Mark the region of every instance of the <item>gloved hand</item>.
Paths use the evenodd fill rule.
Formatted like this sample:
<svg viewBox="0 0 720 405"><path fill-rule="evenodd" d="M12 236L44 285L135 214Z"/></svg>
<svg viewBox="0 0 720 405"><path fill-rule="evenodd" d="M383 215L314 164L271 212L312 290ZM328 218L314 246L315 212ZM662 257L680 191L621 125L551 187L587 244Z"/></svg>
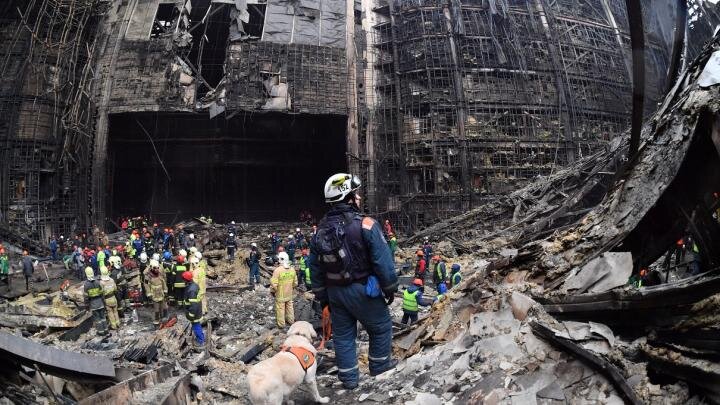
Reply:
<svg viewBox="0 0 720 405"><path fill-rule="evenodd" d="M397 288L396 286L395 288L389 289L383 289L383 293L385 298L385 301L387 306L391 305L395 298L395 292Z"/></svg>

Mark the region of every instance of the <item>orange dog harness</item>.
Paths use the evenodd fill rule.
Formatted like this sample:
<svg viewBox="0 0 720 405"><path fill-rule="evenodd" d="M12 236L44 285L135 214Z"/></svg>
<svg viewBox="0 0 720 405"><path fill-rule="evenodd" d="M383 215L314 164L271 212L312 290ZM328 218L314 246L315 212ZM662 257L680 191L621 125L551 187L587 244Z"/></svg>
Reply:
<svg viewBox="0 0 720 405"><path fill-rule="evenodd" d="M299 347L291 347L281 346L280 349L285 352L288 352L294 355L299 361L301 366L305 372L315 363L315 355L310 351L306 349Z"/></svg>

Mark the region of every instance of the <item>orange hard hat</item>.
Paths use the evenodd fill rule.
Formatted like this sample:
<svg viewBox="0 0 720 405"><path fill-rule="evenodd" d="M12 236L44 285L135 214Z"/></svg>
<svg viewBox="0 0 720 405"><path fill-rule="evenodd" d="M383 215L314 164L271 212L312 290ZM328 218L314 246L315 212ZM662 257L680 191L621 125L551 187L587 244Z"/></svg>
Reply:
<svg viewBox="0 0 720 405"><path fill-rule="evenodd" d="M188 271L186 271L182 273L182 278L187 281L192 281L193 277L193 276L192 272Z"/></svg>
<svg viewBox="0 0 720 405"><path fill-rule="evenodd" d="M422 250L418 250L416 253L417 256L424 256L424 252Z"/></svg>
<svg viewBox="0 0 720 405"><path fill-rule="evenodd" d="M413 285L419 286L423 286L423 280L419 278L415 278L413 281Z"/></svg>

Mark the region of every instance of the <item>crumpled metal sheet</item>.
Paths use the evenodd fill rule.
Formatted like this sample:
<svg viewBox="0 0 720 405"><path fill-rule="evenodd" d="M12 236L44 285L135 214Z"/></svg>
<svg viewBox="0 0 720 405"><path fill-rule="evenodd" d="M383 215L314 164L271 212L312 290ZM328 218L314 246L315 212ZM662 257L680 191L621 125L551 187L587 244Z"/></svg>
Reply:
<svg viewBox="0 0 720 405"><path fill-rule="evenodd" d="M703 88L706 88L720 83L720 49L712 54L700 75L698 79L698 85Z"/></svg>

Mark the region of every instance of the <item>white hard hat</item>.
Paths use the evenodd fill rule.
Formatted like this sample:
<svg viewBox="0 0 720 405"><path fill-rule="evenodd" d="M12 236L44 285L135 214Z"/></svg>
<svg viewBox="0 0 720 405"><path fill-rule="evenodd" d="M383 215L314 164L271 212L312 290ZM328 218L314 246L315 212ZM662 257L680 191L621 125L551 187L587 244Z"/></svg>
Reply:
<svg viewBox="0 0 720 405"><path fill-rule="evenodd" d="M279 252L277 258L278 256L278 260L283 267L288 268L289 266L289 257L287 253L285 252Z"/></svg>
<svg viewBox="0 0 720 405"><path fill-rule="evenodd" d="M185 257L187 257L187 251L185 249L181 249L179 252L179 255Z"/></svg>
<svg viewBox="0 0 720 405"><path fill-rule="evenodd" d="M361 184L360 179L353 175L345 173L338 173L328 178L325 184L324 189L325 202L330 203L341 202L351 193L360 188Z"/></svg>
<svg viewBox="0 0 720 405"><path fill-rule="evenodd" d="M253 243L251 243L252 248L253 247L257 247L257 245L254 241Z"/></svg>
<svg viewBox="0 0 720 405"><path fill-rule="evenodd" d="M194 233L190 233L189 236L190 239L194 239Z"/></svg>
<svg viewBox="0 0 720 405"><path fill-rule="evenodd" d="M288 236L289 239L293 239L294 237L292 234Z"/></svg>
<svg viewBox="0 0 720 405"><path fill-rule="evenodd" d="M229 237L234 237L234 234L233 233L229 233Z"/></svg>
<svg viewBox="0 0 720 405"><path fill-rule="evenodd" d="M155 253L152 255L152 259L156 261L159 261L160 259L160 255L159 253Z"/></svg>
<svg viewBox="0 0 720 405"><path fill-rule="evenodd" d="M157 268L161 267L160 266L160 264L158 260L154 259L153 258L150 262L150 267Z"/></svg>
<svg viewBox="0 0 720 405"><path fill-rule="evenodd" d="M300 232L300 228L296 228L296 232Z"/></svg>
<svg viewBox="0 0 720 405"><path fill-rule="evenodd" d="M234 225L235 225L235 221L231 221L231 224Z"/></svg>
<svg viewBox="0 0 720 405"><path fill-rule="evenodd" d="M192 254L193 254L198 251L196 247L194 246L193 246L189 248L189 253Z"/></svg>
<svg viewBox="0 0 720 405"><path fill-rule="evenodd" d="M201 252L197 251L199 252L195 252L194 257L198 260L202 259L202 255Z"/></svg>
<svg viewBox="0 0 720 405"><path fill-rule="evenodd" d="M148 259L147 253L143 252L139 255L139 258L142 263L146 263Z"/></svg>

